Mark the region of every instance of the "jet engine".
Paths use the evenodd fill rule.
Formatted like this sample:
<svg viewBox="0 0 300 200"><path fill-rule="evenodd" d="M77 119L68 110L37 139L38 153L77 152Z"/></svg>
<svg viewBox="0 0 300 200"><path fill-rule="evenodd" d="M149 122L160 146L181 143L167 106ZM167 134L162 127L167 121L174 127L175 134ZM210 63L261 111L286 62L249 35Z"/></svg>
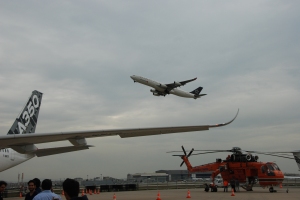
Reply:
<svg viewBox="0 0 300 200"><path fill-rule="evenodd" d="M174 85L179 86L183 85L182 84L178 82L174 81Z"/></svg>
<svg viewBox="0 0 300 200"><path fill-rule="evenodd" d="M155 93L157 93L157 91L153 89L150 89L150 92Z"/></svg>
<svg viewBox="0 0 300 200"><path fill-rule="evenodd" d="M254 155L253 157L255 161L258 161L259 157L258 155Z"/></svg>
<svg viewBox="0 0 300 200"><path fill-rule="evenodd" d="M152 94L155 96L160 96L160 94L155 92Z"/></svg>

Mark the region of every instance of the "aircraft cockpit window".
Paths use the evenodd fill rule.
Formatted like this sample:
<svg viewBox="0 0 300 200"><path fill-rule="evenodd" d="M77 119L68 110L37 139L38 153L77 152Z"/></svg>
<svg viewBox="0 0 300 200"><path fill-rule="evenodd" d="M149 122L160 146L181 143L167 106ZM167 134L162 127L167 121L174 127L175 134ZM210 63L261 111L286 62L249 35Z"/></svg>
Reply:
<svg viewBox="0 0 300 200"><path fill-rule="evenodd" d="M268 169L272 171L274 171L274 169L272 165L271 164L267 164Z"/></svg>
<svg viewBox="0 0 300 200"><path fill-rule="evenodd" d="M272 165L275 170L281 171L277 164L275 163L272 164Z"/></svg>
<svg viewBox="0 0 300 200"><path fill-rule="evenodd" d="M275 176L274 170L274 166L273 168L272 164L268 163L267 166L267 175L270 176Z"/></svg>
<svg viewBox="0 0 300 200"><path fill-rule="evenodd" d="M266 172L266 168L268 168L264 165L260 167L262 168L261 169L262 173L265 173Z"/></svg>

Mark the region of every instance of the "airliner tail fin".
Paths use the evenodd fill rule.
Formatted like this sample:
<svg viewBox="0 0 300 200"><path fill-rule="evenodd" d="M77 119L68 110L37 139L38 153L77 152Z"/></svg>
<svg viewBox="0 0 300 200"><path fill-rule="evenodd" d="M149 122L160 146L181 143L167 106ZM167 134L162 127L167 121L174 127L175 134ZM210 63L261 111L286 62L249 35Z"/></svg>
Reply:
<svg viewBox="0 0 300 200"><path fill-rule="evenodd" d="M24 107L20 114L16 119L7 134L9 135L14 134L23 134L34 133L36 128L37 122L43 94L35 90L32 93Z"/></svg>

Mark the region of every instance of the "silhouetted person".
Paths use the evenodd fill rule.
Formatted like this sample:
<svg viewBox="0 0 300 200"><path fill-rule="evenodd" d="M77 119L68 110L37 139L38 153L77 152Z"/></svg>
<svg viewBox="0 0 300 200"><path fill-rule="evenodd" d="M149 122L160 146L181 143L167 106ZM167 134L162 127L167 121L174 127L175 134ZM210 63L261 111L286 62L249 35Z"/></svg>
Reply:
<svg viewBox="0 0 300 200"><path fill-rule="evenodd" d="M224 191L224 192L228 192L228 182L229 181L225 180L223 181Z"/></svg>
<svg viewBox="0 0 300 200"><path fill-rule="evenodd" d="M4 181L0 181L0 200L4 200L3 199L2 195L5 190L5 189L7 185L8 184Z"/></svg>
<svg viewBox="0 0 300 200"><path fill-rule="evenodd" d="M236 192L235 185L235 180L233 179L231 179L230 182L231 187L234 191L235 192Z"/></svg>
<svg viewBox="0 0 300 200"><path fill-rule="evenodd" d="M81 197L78 197L78 195L80 191L79 183L76 180L67 178L63 183L63 188L65 195L66 199L69 200L88 200L87 196L85 195Z"/></svg>
<svg viewBox="0 0 300 200"><path fill-rule="evenodd" d="M32 180L31 179L28 183L28 188L29 192L26 194L25 199L26 200L32 200L38 193L35 191L36 187L35 182Z"/></svg>
<svg viewBox="0 0 300 200"><path fill-rule="evenodd" d="M239 190L239 180L236 180L235 183L235 187L238 192Z"/></svg>
<svg viewBox="0 0 300 200"><path fill-rule="evenodd" d="M45 179L44 181L43 179L42 185L42 189L43 191L36 195L33 199L34 200L62 200L60 196L56 194L51 191L52 189L52 181L49 179Z"/></svg>
<svg viewBox="0 0 300 200"><path fill-rule="evenodd" d="M36 188L35 189L36 192L39 193L42 191L40 187L41 183L40 179L36 178L33 179L33 180L35 183Z"/></svg>

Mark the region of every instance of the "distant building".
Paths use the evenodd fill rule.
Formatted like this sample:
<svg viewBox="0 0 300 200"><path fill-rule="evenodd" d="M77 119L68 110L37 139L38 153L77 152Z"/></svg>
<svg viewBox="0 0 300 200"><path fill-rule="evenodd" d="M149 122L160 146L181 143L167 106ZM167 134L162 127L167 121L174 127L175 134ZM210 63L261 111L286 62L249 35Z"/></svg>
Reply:
<svg viewBox="0 0 300 200"><path fill-rule="evenodd" d="M174 181L187 180L191 179L191 173L188 172L188 170L159 170L155 172L158 173L164 173L168 175L168 181ZM212 172L196 172L198 173L193 173L193 177L196 178L201 178L206 179L211 177Z"/></svg>
<svg viewBox="0 0 300 200"><path fill-rule="evenodd" d="M168 181L168 174L164 173L138 173L134 174L127 174L127 181L138 182L163 182Z"/></svg>
<svg viewBox="0 0 300 200"><path fill-rule="evenodd" d="M74 178L74 180L78 181L80 185L81 185L81 184L83 180L83 178L77 177L79 178Z"/></svg>

